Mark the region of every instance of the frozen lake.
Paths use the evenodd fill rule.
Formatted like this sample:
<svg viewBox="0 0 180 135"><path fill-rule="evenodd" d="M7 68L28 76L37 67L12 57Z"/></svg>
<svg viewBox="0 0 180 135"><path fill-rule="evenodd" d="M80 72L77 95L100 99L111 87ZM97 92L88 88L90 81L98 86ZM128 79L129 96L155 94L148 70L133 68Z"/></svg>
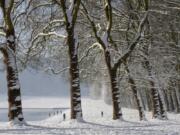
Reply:
<svg viewBox="0 0 180 135"><path fill-rule="evenodd" d="M43 120L51 116L56 115L59 113L60 114L65 110L69 109L67 108L23 108L23 112L25 120L28 121L36 121ZM0 108L0 121L3 122L7 122L8 120L8 113L7 115L8 109L6 108Z"/></svg>

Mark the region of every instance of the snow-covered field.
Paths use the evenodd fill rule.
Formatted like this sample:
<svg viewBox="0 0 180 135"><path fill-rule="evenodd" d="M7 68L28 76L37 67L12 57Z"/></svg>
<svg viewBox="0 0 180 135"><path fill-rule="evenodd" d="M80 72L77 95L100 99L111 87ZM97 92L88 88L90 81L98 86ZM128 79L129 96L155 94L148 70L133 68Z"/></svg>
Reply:
<svg viewBox="0 0 180 135"><path fill-rule="evenodd" d="M73 121L69 119L69 110L65 111L67 119L63 122L63 114L59 114L54 116L48 117L41 121L33 121L28 118L27 125L22 127L10 126L8 122L4 122L0 116L0 135L56 135L54 134L61 135L180 135L180 114L169 114L169 120L165 121L151 120L151 113L146 113L147 117L147 121L140 122L138 118L138 113L136 110L123 108L124 121L112 121L112 107L106 104L101 100L93 100L84 97L82 102L84 121L82 122ZM26 70L20 74L20 79L22 91L22 102L23 108L70 108L70 103L68 98L69 96L69 90L68 83L64 81L60 77L47 75L43 73L30 70L31 71ZM7 92L6 87L5 74L0 72L0 108L7 108ZM83 92L82 96L87 96L88 87L81 85ZM105 112L102 118L101 116L101 111ZM39 115L42 115L42 111ZM2 117L7 117L6 115Z"/></svg>
<svg viewBox="0 0 180 135"><path fill-rule="evenodd" d="M80 122L74 121L69 119L69 110L62 113L66 113L66 119L64 122L63 119L62 114L60 114L53 116L41 121L27 121L27 125L22 127L15 126L11 126L6 122L0 122L0 135L17 135L21 134L30 135L55 135L53 134L62 135L180 135L180 114L169 114L169 121L151 120L151 113L146 113L148 121L139 122L138 117L138 113L136 110L123 108L124 117L124 121L113 121L111 118L112 110L111 106L107 105L101 100L92 100L87 98L83 98L82 102L84 121ZM24 99L23 104L24 107L47 107L47 106L52 107L69 107L69 99L65 98L52 98L46 97L48 98L34 98ZM102 118L101 116L101 111L105 112ZM4 105L2 102L0 105Z"/></svg>

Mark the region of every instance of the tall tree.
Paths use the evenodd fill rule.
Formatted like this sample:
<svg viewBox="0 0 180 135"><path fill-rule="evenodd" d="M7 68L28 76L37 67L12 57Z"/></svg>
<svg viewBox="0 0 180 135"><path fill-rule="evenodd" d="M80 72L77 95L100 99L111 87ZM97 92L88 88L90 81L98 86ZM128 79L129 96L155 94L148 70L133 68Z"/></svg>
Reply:
<svg viewBox="0 0 180 135"><path fill-rule="evenodd" d="M9 118L9 121L13 123L11 124L24 124L24 119L22 110L21 97L20 85L18 77L18 72L16 60L16 48L17 44L16 39L14 27L13 23L11 19L13 6L14 4L14 0L1 0L0 2L0 6L2 10L5 24L4 28L6 40L6 42L2 48L1 46L1 52L3 53L4 57L4 62L6 66L7 77L8 93L9 112L8 114Z"/></svg>
<svg viewBox="0 0 180 135"><path fill-rule="evenodd" d="M141 37L141 33L147 17L147 13L145 13L144 17L141 21L138 28L137 34L134 39L131 43L127 52L120 57L118 58L117 62L116 62L113 64L111 52L112 47L113 45L116 49L117 46L113 40L111 35L112 25L113 27L112 8L112 4L110 0L104 0L104 8L106 19L106 28L103 35L101 37L99 34L95 23L92 19L92 18L89 12L86 8L84 4L82 3L83 8L86 16L90 23L96 39L98 43L95 44L97 44L101 47L104 53L104 56L108 72L111 86L112 99L113 109L113 119L115 120L119 119L123 119L122 114L120 102L120 92L118 87L117 78L117 71L120 66L124 63L130 55L134 49Z"/></svg>
<svg viewBox="0 0 180 135"><path fill-rule="evenodd" d="M83 118L82 113L81 101L80 84L79 72L78 57L78 36L75 30L75 26L79 9L80 4L81 0L71 0L69 6L66 5L68 5L68 1L66 0L60 0L60 4L58 1L55 2L59 3L63 11L64 16L65 20L66 29L67 37L67 43L69 50L70 68L69 66L70 77L70 81L71 91L70 89L71 95L71 119L76 119L78 120Z"/></svg>
<svg viewBox="0 0 180 135"><path fill-rule="evenodd" d="M139 116L140 120L146 120L145 115L144 109L141 97L140 96L139 91L137 89L135 81L132 76L128 67L127 63L124 62L126 73L127 71L128 77L128 81L131 88L136 101L138 112L139 110Z"/></svg>
<svg viewBox="0 0 180 135"><path fill-rule="evenodd" d="M146 39L150 42L144 42L144 45L142 47L143 55L142 55L144 59L144 64L148 74L151 93L152 98L153 112L153 117L156 118L160 118L158 119L164 118L162 119L167 119L167 116L165 104L163 95L159 86L158 87L158 82L153 71L152 66L149 60L149 47L151 43L150 32L151 28L149 27L153 27L150 23L149 18L148 18L145 26L146 28L144 32L144 37L150 37ZM145 0L145 3L144 8L148 10L149 8L149 0Z"/></svg>

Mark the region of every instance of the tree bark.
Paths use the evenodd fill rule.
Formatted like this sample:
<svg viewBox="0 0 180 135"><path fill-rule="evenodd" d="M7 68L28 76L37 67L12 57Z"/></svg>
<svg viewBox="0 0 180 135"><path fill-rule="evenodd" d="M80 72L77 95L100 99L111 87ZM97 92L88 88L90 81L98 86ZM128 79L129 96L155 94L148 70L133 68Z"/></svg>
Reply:
<svg viewBox="0 0 180 135"><path fill-rule="evenodd" d="M160 87L158 92L159 96L159 100L160 106L161 115L162 119L167 120L168 119L167 116L167 108L165 102L165 98L164 100L165 97L161 90L160 91Z"/></svg>
<svg viewBox="0 0 180 135"><path fill-rule="evenodd" d="M137 106L137 108L139 112L139 116L140 120L146 120L145 117L144 109L142 104L142 100L140 98L139 94L137 90L137 88L134 81L132 77L130 77L129 76L128 81L131 86L131 88L133 92L133 94L136 100Z"/></svg>
<svg viewBox="0 0 180 135"><path fill-rule="evenodd" d="M150 87L152 99L152 104L153 118L163 119L167 119L167 115L165 105L165 101L164 103L162 92L161 94L160 90L157 90L160 88L157 88L154 76L152 72L152 67L149 60L148 59L149 55L148 50L148 45L144 45L143 48L143 52L145 56L144 59L144 64L146 71L147 69L148 74Z"/></svg>
<svg viewBox="0 0 180 135"><path fill-rule="evenodd" d="M112 97L113 111L113 119L115 120L119 119L121 120L123 119L122 114L120 102L120 93L117 82L117 69L113 69L111 66L111 59L110 52L108 50L104 50L105 52L104 51L105 55L105 60L108 70L110 80L111 88Z"/></svg>
<svg viewBox="0 0 180 135"><path fill-rule="evenodd" d="M121 120L123 119L122 114L120 102L120 94L118 86L117 81L116 71L111 69L112 70L109 70L110 79L111 83L112 98L113 108L113 119L115 120L119 119Z"/></svg>
<svg viewBox="0 0 180 135"><path fill-rule="evenodd" d="M159 95L158 91L155 87L155 82L153 81L152 72L151 68L150 63L147 59L148 58L143 58L145 59L144 63L145 61L145 67L147 70L149 78L150 87L152 99L152 112L153 118L161 118L160 105L159 99Z"/></svg>
<svg viewBox="0 0 180 135"><path fill-rule="evenodd" d="M132 90L134 96L136 101L138 112L139 110L139 116L140 120L146 120L143 106L142 99L141 99L139 94L134 80L130 74L129 67L128 69L127 64L125 64L125 68L128 74L128 81Z"/></svg>
<svg viewBox="0 0 180 135"><path fill-rule="evenodd" d="M6 66L7 79L8 93L8 98L9 108L8 113L9 121L11 121L17 123L19 121L23 121L24 119L22 111L21 94L20 90L20 86L18 76L18 72L16 63L15 52L11 49L7 48L10 46L8 45L6 49L2 51L4 56L4 62Z"/></svg>
<svg viewBox="0 0 180 135"><path fill-rule="evenodd" d="M172 99L174 107L174 111L177 113L179 113L180 111L180 105L178 101L178 97L177 96L176 91L173 87L172 91L173 89L172 94Z"/></svg>
<svg viewBox="0 0 180 135"><path fill-rule="evenodd" d="M77 42L74 36L74 29L70 27L67 28L68 38L68 46L69 50L70 66L70 81L71 91L71 119L81 119L82 117L81 99L80 86L79 70L78 63L77 46L78 43Z"/></svg>
<svg viewBox="0 0 180 135"><path fill-rule="evenodd" d="M176 111L175 110L175 105L174 104L172 92L171 91L169 97L170 95L170 103L172 104L170 104L172 112Z"/></svg>
<svg viewBox="0 0 180 135"><path fill-rule="evenodd" d="M74 31L75 30L75 26L81 0L70 1L70 3L69 8L66 0L57 1L57 0L56 1L57 3L57 4L61 6L63 11L66 26L67 38L67 43L69 51L70 67L69 71L70 73L70 84L71 102L71 119L75 119L79 120L83 119L81 103L80 83L79 73L78 58L78 52L77 54L78 48L78 40Z"/></svg>
<svg viewBox="0 0 180 135"><path fill-rule="evenodd" d="M179 98L180 96L177 89L175 87L175 93L177 104L177 113L180 113L180 99Z"/></svg>
<svg viewBox="0 0 180 135"><path fill-rule="evenodd" d="M0 1L0 5L2 9L5 24L5 28L4 28L6 35L6 43L5 47L1 49L2 52L4 56L4 62L6 66L7 79L8 95L8 100L9 108L8 113L9 121L11 121L13 125L14 124L23 124L24 119L22 109L21 96L20 85L18 77L18 72L16 60L16 43L15 37L16 39L14 27L13 23L11 19L11 12L14 2L15 1L11 0L8 4L10 5L6 5L5 2L5 0Z"/></svg>
<svg viewBox="0 0 180 135"><path fill-rule="evenodd" d="M167 107L167 111L171 111L170 106L169 100L168 91L166 89L164 93L165 98L165 102Z"/></svg>

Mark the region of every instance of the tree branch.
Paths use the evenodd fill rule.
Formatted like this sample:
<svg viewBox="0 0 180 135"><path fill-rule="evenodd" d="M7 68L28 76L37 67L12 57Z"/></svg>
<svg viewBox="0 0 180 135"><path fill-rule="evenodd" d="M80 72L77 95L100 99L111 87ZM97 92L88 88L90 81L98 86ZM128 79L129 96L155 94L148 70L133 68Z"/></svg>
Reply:
<svg viewBox="0 0 180 135"><path fill-rule="evenodd" d="M97 39L98 43L102 46L104 50L106 50L106 46L98 34L98 32L96 26L94 22L91 18L91 16L90 16L88 11L85 6L83 2L81 2L81 4L84 10L83 14L85 15L90 23L91 26L96 39Z"/></svg>
<svg viewBox="0 0 180 135"><path fill-rule="evenodd" d="M132 43L131 43L129 48L127 52L115 63L113 68L116 69L124 62L122 61L126 61L126 60L132 52L136 46L139 41L141 37L141 35L143 28L148 16L148 11L147 11L144 16L144 17L140 23L138 29L137 34Z"/></svg>

